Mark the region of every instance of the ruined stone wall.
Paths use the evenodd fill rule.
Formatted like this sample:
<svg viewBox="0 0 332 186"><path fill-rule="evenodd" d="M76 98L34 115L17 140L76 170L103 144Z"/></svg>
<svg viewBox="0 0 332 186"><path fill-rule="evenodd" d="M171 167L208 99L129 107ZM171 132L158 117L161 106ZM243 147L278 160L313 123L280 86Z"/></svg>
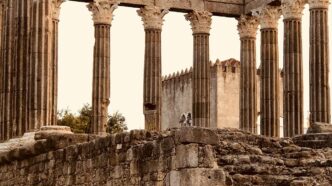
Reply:
<svg viewBox="0 0 332 186"><path fill-rule="evenodd" d="M161 133L152 133L145 131L135 131L104 137L90 136L86 135L37 133L35 137L37 141L28 143L10 150L0 152L0 186L19 185L109 185L115 186L144 185L200 185L207 183L214 185L218 185L224 181L225 177L223 171L215 166L215 160L213 156L213 149L211 145L218 142L218 138L215 134L211 137L203 133L205 139L200 143L196 143L198 139L193 132L185 135L179 131L174 130ZM196 179L191 179L193 175Z"/></svg>
<svg viewBox="0 0 332 186"><path fill-rule="evenodd" d="M276 139L255 135L235 129L210 129L186 127L178 129L174 129L159 133L153 133L142 130L138 130L105 137L69 134L47 133L35 133L35 139L19 145L12 149L0 150L0 186L19 185L94 185L129 186L134 185L139 186L143 185L160 186L194 186L211 185L215 186L272 185L278 186L315 185L332 185L332 156L331 143L325 143L332 138L332 134L325 134L320 138L315 139L319 134L308 136L297 137L294 144L293 139ZM295 144L304 145L302 147Z"/></svg>

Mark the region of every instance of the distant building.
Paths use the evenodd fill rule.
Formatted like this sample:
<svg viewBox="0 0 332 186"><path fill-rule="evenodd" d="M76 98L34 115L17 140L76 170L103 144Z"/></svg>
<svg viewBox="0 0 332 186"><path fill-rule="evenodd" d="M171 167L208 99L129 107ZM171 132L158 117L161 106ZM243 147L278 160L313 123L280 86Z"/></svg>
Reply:
<svg viewBox="0 0 332 186"><path fill-rule="evenodd" d="M210 119L211 127L215 127L222 128L226 127L235 128L239 128L239 116L240 72L240 62L234 59L229 59L222 62L218 60L213 64L211 62L211 77L210 112ZM192 113L192 69L186 69L163 78L162 89L162 117L161 121L162 125L162 130L169 128L176 127L189 123L187 116ZM259 69L257 72L257 106L258 110L257 117L259 116L260 92L260 86ZM280 113L282 113L282 95L283 89L280 75L280 91L279 95L280 99ZM260 121L257 119L258 127ZM281 126L282 124L282 117L281 119Z"/></svg>

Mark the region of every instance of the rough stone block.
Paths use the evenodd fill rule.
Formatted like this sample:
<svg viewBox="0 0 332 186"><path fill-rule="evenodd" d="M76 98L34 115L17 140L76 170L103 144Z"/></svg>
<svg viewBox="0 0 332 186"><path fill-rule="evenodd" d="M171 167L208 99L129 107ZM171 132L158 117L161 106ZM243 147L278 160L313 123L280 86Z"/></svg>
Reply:
<svg viewBox="0 0 332 186"><path fill-rule="evenodd" d="M215 166L216 161L214 157L213 147L210 145L205 145L205 146L200 148L199 151L199 167L212 168Z"/></svg>
<svg viewBox="0 0 332 186"><path fill-rule="evenodd" d="M210 186L223 186L225 185L225 181L226 179L224 171L221 169L214 169L198 168L196 169L185 169L178 171L171 171L167 176L165 185L168 186L201 186L205 185Z"/></svg>
<svg viewBox="0 0 332 186"><path fill-rule="evenodd" d="M198 167L198 144L189 144L187 145L178 145L176 148L176 162L175 164L176 168L189 168Z"/></svg>
<svg viewBox="0 0 332 186"><path fill-rule="evenodd" d="M213 130L204 128L188 127L183 127L177 131L176 131L175 135L177 142L182 143L196 143L205 144L216 145L219 143L219 139L218 136Z"/></svg>

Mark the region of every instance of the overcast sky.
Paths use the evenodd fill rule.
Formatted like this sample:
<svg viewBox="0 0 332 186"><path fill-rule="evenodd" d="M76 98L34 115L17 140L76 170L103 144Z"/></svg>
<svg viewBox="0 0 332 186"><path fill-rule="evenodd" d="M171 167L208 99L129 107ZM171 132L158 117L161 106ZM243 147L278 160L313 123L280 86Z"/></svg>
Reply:
<svg viewBox="0 0 332 186"><path fill-rule="evenodd" d="M111 34L111 101L109 109L110 114L116 111L123 113L126 118L129 129L140 129L144 128L143 104L143 75L144 53L144 29L141 19L137 14L135 8L120 7L114 11L114 19L112 23ZM86 102L91 105L92 87L92 69L94 37L94 29L91 14L86 7L86 3L69 2L65 2L62 6L60 17L59 32L59 88L58 109L69 109L76 113ZM177 13L171 12L165 16L165 20L162 32L162 73L165 75L190 67L193 61L192 32L188 21L185 20L183 13ZM212 19L212 28L210 38L210 58L213 62L218 58L222 60L232 58L239 59L240 51L240 43L237 28L237 21L233 18L218 17L214 16ZM306 116L309 110L309 68L308 64L309 52L309 11L307 5L303 17L303 49L305 101L305 106L304 111ZM279 45L280 57L279 64L282 69L283 33L283 23L281 18L279 22ZM258 31L257 38L257 67L260 63L259 45L260 35ZM329 20L332 21L331 12L329 9ZM330 29L330 45L331 43L332 34ZM330 47L330 54L332 54L332 47Z"/></svg>

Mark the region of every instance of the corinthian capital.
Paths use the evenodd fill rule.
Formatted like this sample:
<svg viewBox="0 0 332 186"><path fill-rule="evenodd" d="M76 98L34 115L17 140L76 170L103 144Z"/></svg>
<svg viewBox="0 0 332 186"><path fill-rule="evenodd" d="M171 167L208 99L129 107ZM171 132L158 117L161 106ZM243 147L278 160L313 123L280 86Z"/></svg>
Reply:
<svg viewBox="0 0 332 186"><path fill-rule="evenodd" d="M278 21L281 15L281 8L267 5L267 6L262 7L254 10L252 11L253 15L257 17L260 23L261 27L261 29L268 28L277 28L278 26Z"/></svg>
<svg viewBox="0 0 332 186"><path fill-rule="evenodd" d="M329 4L329 0L308 0L309 6L310 9L321 8L327 9L330 3Z"/></svg>
<svg viewBox="0 0 332 186"><path fill-rule="evenodd" d="M93 2L89 3L87 6L88 8L92 13L94 24L104 24L111 25L111 23L113 19L113 11L117 8L119 3L117 2L112 2L109 0L93 0Z"/></svg>
<svg viewBox="0 0 332 186"><path fill-rule="evenodd" d="M282 0L282 12L284 19L301 19L303 10L304 10L305 0Z"/></svg>
<svg viewBox="0 0 332 186"><path fill-rule="evenodd" d="M64 0L52 0L52 18L56 20L59 20L59 18L61 6L62 3L66 1Z"/></svg>
<svg viewBox="0 0 332 186"><path fill-rule="evenodd" d="M164 21L163 17L169 12L167 9L162 10L161 8L155 6L149 5L142 8L137 11L139 17L140 15L144 24L144 28L147 29L162 29L163 21Z"/></svg>
<svg viewBox="0 0 332 186"><path fill-rule="evenodd" d="M212 16L212 15L210 12L206 11L197 11L195 10L185 15L186 20L190 21L192 28L194 34L199 33L209 33L211 28Z"/></svg>
<svg viewBox="0 0 332 186"><path fill-rule="evenodd" d="M239 19L238 17L238 23L237 27L239 32L239 34L241 38L248 37L256 38L256 35L259 23L258 22L257 18L251 16L241 15Z"/></svg>

